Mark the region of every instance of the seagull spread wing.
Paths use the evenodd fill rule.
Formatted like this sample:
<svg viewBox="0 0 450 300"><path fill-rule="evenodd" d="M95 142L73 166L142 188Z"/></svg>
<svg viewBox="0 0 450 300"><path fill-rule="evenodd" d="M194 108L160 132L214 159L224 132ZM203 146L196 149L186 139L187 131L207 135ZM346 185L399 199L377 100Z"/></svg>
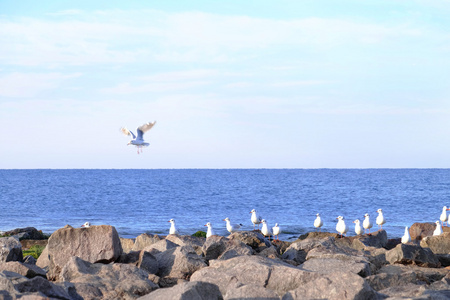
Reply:
<svg viewBox="0 0 450 300"><path fill-rule="evenodd" d="M149 122L142 125L137 128L138 138L139 139L143 139L143 134L149 130L155 125L156 121L152 122Z"/></svg>
<svg viewBox="0 0 450 300"><path fill-rule="evenodd" d="M123 134L128 136L132 136L134 140L137 137L130 131L125 127L123 127L120 129Z"/></svg>

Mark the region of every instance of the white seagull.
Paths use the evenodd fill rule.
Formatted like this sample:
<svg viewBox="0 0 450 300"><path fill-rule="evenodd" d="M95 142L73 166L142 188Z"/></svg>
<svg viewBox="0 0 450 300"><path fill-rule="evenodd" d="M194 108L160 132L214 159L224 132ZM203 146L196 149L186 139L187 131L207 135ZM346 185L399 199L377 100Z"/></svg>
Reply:
<svg viewBox="0 0 450 300"><path fill-rule="evenodd" d="M405 244L411 241L411 239L407 225L405 228L405 232L401 239L401 243Z"/></svg>
<svg viewBox="0 0 450 300"><path fill-rule="evenodd" d="M227 230L231 233L238 231L243 225L241 224L231 224L230 220L227 216L227 218L223 219L223 221L226 221L226 226Z"/></svg>
<svg viewBox="0 0 450 300"><path fill-rule="evenodd" d="M178 230L176 228L175 221L174 219L170 219L172 220L167 221L171 223L171 228L170 226L169 234L179 234Z"/></svg>
<svg viewBox="0 0 450 300"><path fill-rule="evenodd" d="M251 220L254 225L254 231L255 229L255 225L258 224L258 228L259 230L259 225L262 221L262 220L261 216L258 215L255 209L252 209L251 213L250 211L251 215L252 213Z"/></svg>
<svg viewBox="0 0 450 300"><path fill-rule="evenodd" d="M444 206L442 210L442 212L440 216L440 220L442 221L442 226L444 226L444 223L447 223L446 227L447 225L448 227L448 218L447 211L450 210L450 209L447 208L447 206Z"/></svg>
<svg viewBox="0 0 450 300"><path fill-rule="evenodd" d="M208 227L206 237L207 238L211 237L211 236L215 235L215 233L210 222L209 222L205 225L203 225Z"/></svg>
<svg viewBox="0 0 450 300"><path fill-rule="evenodd" d="M319 232L322 226L323 226L323 222L321 218L319 213L317 213L316 216L316 218L314 222L314 227L318 228L319 230Z"/></svg>
<svg viewBox="0 0 450 300"><path fill-rule="evenodd" d="M352 223L355 223L355 231L356 235L361 235L362 233L362 227L361 227L359 219L356 220Z"/></svg>
<svg viewBox="0 0 450 300"><path fill-rule="evenodd" d="M370 230L373 226L371 221L370 220L369 215L367 212L364 216L363 227L365 230L365 234L368 229L369 233L370 235Z"/></svg>
<svg viewBox="0 0 450 300"><path fill-rule="evenodd" d="M138 148L137 152L139 155L139 151L140 149L142 153L142 147L146 147L149 146L149 143L145 142L143 138L144 133L151 129L156 123L156 121L153 122L149 122L142 125L137 128L137 136L132 132L125 127L121 128L122 133L128 136L132 136L133 139L129 141L127 145L134 145Z"/></svg>
<svg viewBox="0 0 450 300"><path fill-rule="evenodd" d="M276 235L277 239L278 241L279 239L278 237L281 232L281 228L279 226L277 222L273 228L272 229L274 238Z"/></svg>
<svg viewBox="0 0 450 300"><path fill-rule="evenodd" d="M269 228L268 227L267 223L265 219L264 219L261 221L263 225L262 224L261 233L265 236L269 236L269 240L272 234Z"/></svg>
<svg viewBox="0 0 450 300"><path fill-rule="evenodd" d="M379 226L382 231L382 225L386 223L386 221L383 215L382 209L381 208L377 210L378 214L377 218L376 219L376 224L379 225Z"/></svg>
<svg viewBox="0 0 450 300"><path fill-rule="evenodd" d="M433 236L438 236L442 234L443 233L440 221L439 220L435 222L436 224L436 228L433 233Z"/></svg>
<svg viewBox="0 0 450 300"><path fill-rule="evenodd" d="M348 231L348 227L345 223L344 218L343 216L337 216L338 222L336 226L336 230L341 234L341 237L347 233Z"/></svg>
<svg viewBox="0 0 450 300"><path fill-rule="evenodd" d="M86 222L82 225L81 226L81 227L88 228L91 226L90 222Z"/></svg>

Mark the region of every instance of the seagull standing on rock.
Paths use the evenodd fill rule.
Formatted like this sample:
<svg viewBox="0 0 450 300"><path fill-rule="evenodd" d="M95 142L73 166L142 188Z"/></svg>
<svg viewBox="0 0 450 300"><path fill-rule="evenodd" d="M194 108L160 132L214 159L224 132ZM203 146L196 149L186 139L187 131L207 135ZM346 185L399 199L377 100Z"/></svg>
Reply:
<svg viewBox="0 0 450 300"><path fill-rule="evenodd" d="M84 228L89 228L91 226L90 222L86 222L82 225L80 226Z"/></svg>
<svg viewBox="0 0 450 300"><path fill-rule="evenodd" d="M262 221L262 219L257 213L255 209L251 209L253 210L250 213L252 214L251 219L251 220L254 225L254 231L255 229L255 225L258 224L258 231L259 229L259 225Z"/></svg>
<svg viewBox="0 0 450 300"><path fill-rule="evenodd" d="M436 228L433 233L433 236L438 236L442 234L443 232L440 221L439 220L435 222L436 224Z"/></svg>
<svg viewBox="0 0 450 300"><path fill-rule="evenodd" d="M360 235L362 234L362 230L359 219L356 220L352 223L355 223L355 231L356 235Z"/></svg>
<svg viewBox="0 0 450 300"><path fill-rule="evenodd" d="M277 222L273 228L272 229L274 238L276 236L277 238L275 239L279 240L279 237L278 237L281 232L281 228L279 226Z"/></svg>
<svg viewBox="0 0 450 300"><path fill-rule="evenodd" d="M167 221L171 223L171 228L170 226L169 234L179 234L178 230L177 230L175 225L175 221L174 219L170 219L172 220Z"/></svg>
<svg viewBox="0 0 450 300"><path fill-rule="evenodd" d="M323 222L321 218L319 213L317 213L316 216L316 218L314 222L314 227L318 228L320 232L322 225L323 227Z"/></svg>
<svg viewBox="0 0 450 300"><path fill-rule="evenodd" d="M347 233L348 231L348 227L345 223L344 218L343 216L337 216L338 222L336 226L336 230L341 234L341 237Z"/></svg>
<svg viewBox="0 0 450 300"><path fill-rule="evenodd" d="M214 235L215 235L215 233L210 222L208 222L205 226L209 227L208 228L207 231L206 238L208 238Z"/></svg>
<svg viewBox="0 0 450 300"><path fill-rule="evenodd" d="M377 218L376 219L376 224L379 225L380 230L382 230L382 225L386 223L386 221L383 215L382 209L381 208L377 210L378 214Z"/></svg>
<svg viewBox="0 0 450 300"><path fill-rule="evenodd" d="M128 136L132 136L132 140L129 141L127 145L134 145L137 147L137 151L138 155L140 149L142 154L142 147L146 147L150 145L150 144L144 141L143 137L144 133L151 129L156 123L156 121L153 122L149 122L142 125L137 128L137 136L132 132L125 127L123 127L120 129L122 133Z"/></svg>
<svg viewBox="0 0 450 300"><path fill-rule="evenodd" d="M367 229L369 234L370 234L370 230L373 226L368 213L367 212L364 216L363 227L365 229L365 233L366 233Z"/></svg>
<svg viewBox="0 0 450 300"><path fill-rule="evenodd" d="M448 218L447 211L450 210L450 209L447 208L447 206L444 206L442 210L442 212L440 216L440 220L442 221L442 226L444 226L444 223L447 223L446 227L447 225L448 227Z"/></svg>
<svg viewBox="0 0 450 300"><path fill-rule="evenodd" d="M409 232L408 227L405 227L405 232L401 239L401 243L405 244L411 241L411 238Z"/></svg>
<svg viewBox="0 0 450 300"><path fill-rule="evenodd" d="M238 231L241 227L242 226L244 225L240 224L231 224L230 220L227 216L227 218L223 219L223 221L226 221L226 226L227 230L231 233Z"/></svg>
<svg viewBox="0 0 450 300"><path fill-rule="evenodd" d="M268 227L267 223L265 219L264 219L261 221L263 225L262 224L261 232L265 237L269 236L269 240L272 234L269 228Z"/></svg>

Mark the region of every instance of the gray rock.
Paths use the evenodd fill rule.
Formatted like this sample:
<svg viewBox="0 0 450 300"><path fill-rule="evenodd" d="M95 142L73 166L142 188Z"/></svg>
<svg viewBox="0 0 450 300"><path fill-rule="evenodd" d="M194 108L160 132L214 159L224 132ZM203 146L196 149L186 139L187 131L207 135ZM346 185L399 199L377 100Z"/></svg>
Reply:
<svg viewBox="0 0 450 300"><path fill-rule="evenodd" d="M198 282L184 282L170 288L160 289L153 292L142 297L138 298L138 300L150 300L169 299L174 300L178 299L183 300L193 299L204 300L223 299L218 287L215 285L210 283L197 281Z"/></svg>
<svg viewBox="0 0 450 300"><path fill-rule="evenodd" d="M294 243L302 240L309 239L322 239L331 237L334 238L334 239L339 237L339 234L335 233L325 232L313 231L315 232L309 232L300 236L299 236L298 240L294 241Z"/></svg>
<svg viewBox="0 0 450 300"><path fill-rule="evenodd" d="M151 274L157 274L159 270L159 264L155 257L150 253L146 251L142 250L140 252L136 266L146 271Z"/></svg>
<svg viewBox="0 0 450 300"><path fill-rule="evenodd" d="M303 263L300 267L305 270L327 274L342 271L350 272L364 277L371 275L371 267L369 262L363 257L359 258L350 256L346 259L324 258L318 258L310 259Z"/></svg>
<svg viewBox="0 0 450 300"><path fill-rule="evenodd" d="M46 239L46 236L40 231L33 227L27 227L25 228L19 228L9 231L5 232L5 234L11 236L15 236L19 239L39 240Z"/></svg>
<svg viewBox="0 0 450 300"><path fill-rule="evenodd" d="M237 287L228 289L226 294L223 300L240 300L249 299L247 300L254 299L275 300L279 300L280 298L275 292L271 290L258 285L248 284L250 285L244 285Z"/></svg>
<svg viewBox="0 0 450 300"><path fill-rule="evenodd" d="M37 260L32 256L30 255L28 255L23 258L23 262L27 264L36 265Z"/></svg>
<svg viewBox="0 0 450 300"><path fill-rule="evenodd" d="M290 260L295 262L298 264L305 263L308 252L317 247L322 246L329 246L334 245L334 237L327 237L319 239L317 238L300 239L290 245L285 251L282 255L282 259L286 260Z"/></svg>
<svg viewBox="0 0 450 300"><path fill-rule="evenodd" d="M369 276L365 278L367 283L376 291L380 291L384 289L405 285L414 284L424 284L424 282L419 280L417 274L413 272L406 273L397 274L387 273L381 273L374 275Z"/></svg>
<svg viewBox="0 0 450 300"><path fill-rule="evenodd" d="M60 299L65 299L69 300L71 299L67 292L61 287L54 284L43 278L38 276L26 281L19 283L15 285L16 290L21 293L40 293L46 296L46 297Z"/></svg>
<svg viewBox="0 0 450 300"><path fill-rule="evenodd" d="M163 239L151 245L144 248L142 249L145 251L149 252L154 255L172 248L178 247L179 245L172 242L166 239Z"/></svg>
<svg viewBox="0 0 450 300"><path fill-rule="evenodd" d="M319 277L316 277L295 289L288 292L283 296L282 300L301 299L334 299L338 300L345 299L359 299L363 300L370 299L378 299L378 294L359 276L355 274L347 272L337 272Z"/></svg>
<svg viewBox="0 0 450 300"><path fill-rule="evenodd" d="M1 294L0 292L0 300L3 294L4 299L12 299L11 295L15 295L17 291L14 286L13 282L2 272L0 272L0 291L5 293Z"/></svg>
<svg viewBox="0 0 450 300"><path fill-rule="evenodd" d="M70 227L62 228L53 233L49 239L47 247L49 262L48 278L52 280L57 279L61 270L67 262L72 256L76 256L86 261L93 263L108 263L116 261L122 253L122 249L119 237L117 232L114 226L104 225L92 226L88 228L74 228Z"/></svg>
<svg viewBox="0 0 450 300"><path fill-rule="evenodd" d="M23 261L23 256L21 243L19 242L18 238L12 237L2 237L4 238L0 238L0 262L17 261Z"/></svg>
<svg viewBox="0 0 450 300"><path fill-rule="evenodd" d="M149 293L159 287L147 278L149 274L145 271L129 264L105 264L97 263L93 264L76 257L72 257L64 267L59 276L60 282L69 282L73 284L77 294L84 299L134 299Z"/></svg>
<svg viewBox="0 0 450 300"><path fill-rule="evenodd" d="M138 251L142 250L147 247L163 239L160 236L156 235L150 235L146 233L145 233L136 237L136 239L133 246L132 245L131 251Z"/></svg>
<svg viewBox="0 0 450 300"><path fill-rule="evenodd" d="M40 276L46 279L46 272L42 269L35 265L32 265L19 262L15 261L10 261L12 262L0 263L0 272L5 270L14 272L19 274L28 278L32 278L38 276Z"/></svg>
<svg viewBox="0 0 450 300"><path fill-rule="evenodd" d="M450 254L450 232L444 232L444 233L438 236L432 236L424 237L420 242L420 246L424 248L430 248L433 253L436 254Z"/></svg>
<svg viewBox="0 0 450 300"><path fill-rule="evenodd" d="M402 299L409 298L416 298L416 299L422 296L426 290L427 290L425 285L418 285L410 283L411 284L397 286L393 286L382 290L378 292L386 297L393 297Z"/></svg>
<svg viewBox="0 0 450 300"><path fill-rule="evenodd" d="M180 246L189 246L193 248L195 252L199 255L202 255L203 252L202 247L206 240L205 238L192 236L188 235L182 235L184 236L172 234L166 237L166 240L170 241Z"/></svg>
<svg viewBox="0 0 450 300"><path fill-rule="evenodd" d="M428 236L432 236L434 231L436 227L436 225L437 224L429 222L431 223L414 223L409 229L410 236L412 241L416 240L419 241L423 239L424 237Z"/></svg>
<svg viewBox="0 0 450 300"><path fill-rule="evenodd" d="M387 243L388 243L387 234L385 230L379 230L375 232L369 235L370 234L366 234L359 236L355 236L352 242L352 243L351 247L355 249L360 250L364 249L367 247L372 247L381 248L386 247Z"/></svg>
<svg viewBox="0 0 450 300"><path fill-rule="evenodd" d="M207 266L205 260L196 253L192 247L188 246L182 246L180 247L171 248L155 256L159 264L159 270L156 275L163 277L168 277L184 279L189 279L192 274L199 269Z"/></svg>
<svg viewBox="0 0 450 300"><path fill-rule="evenodd" d="M50 262L48 252L48 246L46 246L41 254L38 258L36 262L36 265L41 268L44 269L48 269Z"/></svg>
<svg viewBox="0 0 450 300"><path fill-rule="evenodd" d="M130 253L128 252L133 251L133 247L135 246L135 240L137 239L125 238L120 237L120 240L123 252L126 253Z"/></svg>
<svg viewBox="0 0 450 300"><path fill-rule="evenodd" d="M231 240L238 240L249 246L254 250L258 252L259 249L263 250L266 247L270 247L271 243L265 239L263 235L260 232L256 231L239 231L231 234L228 238Z"/></svg>
<svg viewBox="0 0 450 300"><path fill-rule="evenodd" d="M230 240L222 236L212 236L207 239L202 248L203 254L206 260L217 259L229 259L236 256L243 255L252 255L253 251L251 247L248 246L239 240Z"/></svg>
<svg viewBox="0 0 450 300"><path fill-rule="evenodd" d="M439 260L437 258L429 248L423 248L419 246L410 244L399 244L393 249L386 252L386 259L392 264L396 263L401 264L413 264L425 267L430 267L435 268L440 266Z"/></svg>

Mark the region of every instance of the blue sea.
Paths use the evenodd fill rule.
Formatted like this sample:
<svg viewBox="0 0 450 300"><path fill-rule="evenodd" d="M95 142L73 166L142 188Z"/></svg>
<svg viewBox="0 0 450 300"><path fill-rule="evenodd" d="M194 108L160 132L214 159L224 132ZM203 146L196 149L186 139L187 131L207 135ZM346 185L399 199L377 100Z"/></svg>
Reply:
<svg viewBox="0 0 450 300"><path fill-rule="evenodd" d="M224 218L229 217L233 223L243 223L243 230L253 230L253 225L250 220L250 211L255 208L271 227L278 222L283 232L281 240L294 240L301 234L314 230L313 223L316 213L320 213L324 221L323 231L335 232L336 218L342 214L350 228L349 234L354 235L353 220L362 219L365 213L369 213L374 224L377 215L376 210L381 207L388 222L383 226L390 238L401 237L405 227L417 222L434 222L438 220L443 206L450 206L450 169L208 169L94 170L90 169L58 170L37 169L33 170L0 170L0 231L31 226L46 233L51 233L67 224L77 228L87 221L95 225L107 224L115 226L121 237L135 237L143 233L167 235L171 224L167 221L174 217L181 234L192 234L200 230L206 231L205 223L210 222L218 235L227 235Z"/></svg>

